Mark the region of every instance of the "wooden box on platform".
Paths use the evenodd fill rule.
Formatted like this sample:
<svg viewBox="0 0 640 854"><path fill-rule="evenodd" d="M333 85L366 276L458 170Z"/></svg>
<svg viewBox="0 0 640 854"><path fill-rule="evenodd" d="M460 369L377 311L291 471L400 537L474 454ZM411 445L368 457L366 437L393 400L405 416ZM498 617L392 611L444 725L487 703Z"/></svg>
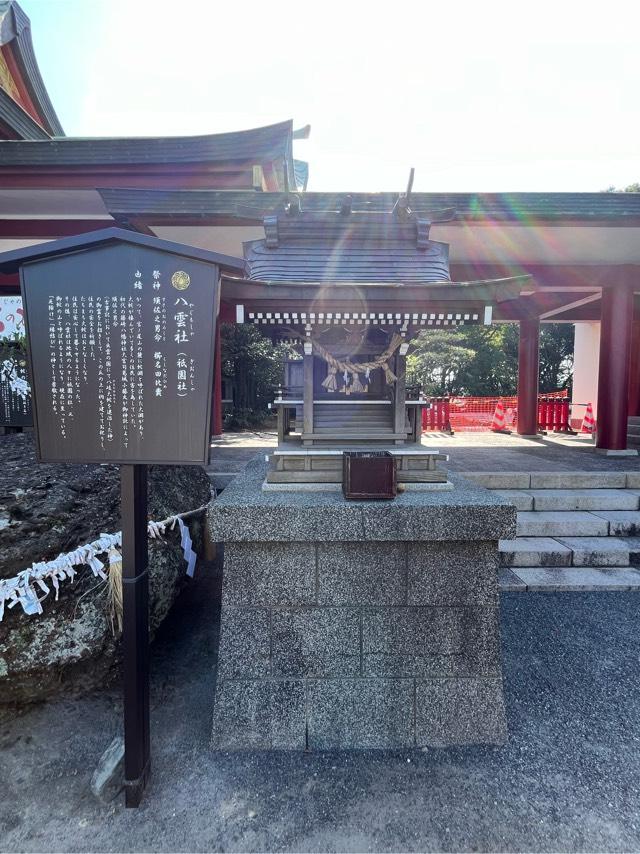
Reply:
<svg viewBox="0 0 640 854"><path fill-rule="evenodd" d="M348 499L387 499L394 498L397 493L396 468L396 461L391 453L387 451L344 451L342 457L343 470L342 475L343 496Z"/></svg>
<svg viewBox="0 0 640 854"><path fill-rule="evenodd" d="M272 453L266 479L266 483L277 484L341 483L343 475L343 453L348 451L355 452L371 451L371 448L356 445L336 447L306 447L290 445L286 447L279 447ZM385 450L395 458L397 482L402 484L413 483L447 483L447 472L436 468L437 461L445 461L449 458L435 450L420 446L399 446L379 447L375 450Z"/></svg>

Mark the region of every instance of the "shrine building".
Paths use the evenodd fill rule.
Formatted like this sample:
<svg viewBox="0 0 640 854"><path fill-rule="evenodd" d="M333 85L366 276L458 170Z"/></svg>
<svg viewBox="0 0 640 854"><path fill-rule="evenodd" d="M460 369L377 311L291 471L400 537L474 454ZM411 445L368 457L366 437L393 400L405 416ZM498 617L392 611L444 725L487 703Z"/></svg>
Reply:
<svg viewBox="0 0 640 854"><path fill-rule="evenodd" d="M597 420L597 447L601 452L623 453L637 429L627 424L640 416L640 193L416 193L403 201L397 193L307 192L308 164L295 158L310 128L294 129L291 121L249 130L190 137L75 138L65 136L39 72L31 41L29 21L16 0L0 0L0 253L115 225L243 260L244 274L223 277L220 319L258 323L276 335L298 334L302 350L317 331L312 327L342 325L344 311L358 314L363 333L348 355L364 362L393 344L393 334L404 336L391 355L396 360L412 335L427 327L471 322L520 324L517 433L529 437L537 434L538 356L541 323L575 324L574 405L592 402ZM326 391L321 342L319 338L300 406L308 396L302 441L313 445L324 414L308 402ZM391 402L388 440L403 443L418 436L410 390L403 390ZM214 388L213 434L222 430L220 358ZM0 293L14 296L19 290L16 273L0 273ZM345 341L323 348L344 364ZM367 388L366 395L381 400L380 375ZM393 320L391 338L381 339L380 320ZM300 249L305 257L293 273L287 262ZM287 429L285 405L279 402L281 440ZM348 381L359 395L362 378L357 370Z"/></svg>

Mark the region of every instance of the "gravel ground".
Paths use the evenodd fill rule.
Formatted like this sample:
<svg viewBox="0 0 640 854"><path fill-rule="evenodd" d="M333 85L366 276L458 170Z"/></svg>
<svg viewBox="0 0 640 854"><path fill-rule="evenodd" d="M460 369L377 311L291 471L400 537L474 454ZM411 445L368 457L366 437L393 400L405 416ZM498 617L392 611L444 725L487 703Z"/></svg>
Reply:
<svg viewBox="0 0 640 854"><path fill-rule="evenodd" d="M154 643L152 709L154 775L140 810L125 810L119 801L106 808L95 802L87 786L95 764L119 726L119 693L103 691L80 700L61 700L39 707L0 727L0 848L4 851L633 851L640 850L640 682L638 678L640 597L634 593L504 594L502 602L502 625L510 737L507 747L431 750L425 752L302 754L270 753L220 754L209 749L220 577L213 566L203 565Z"/></svg>

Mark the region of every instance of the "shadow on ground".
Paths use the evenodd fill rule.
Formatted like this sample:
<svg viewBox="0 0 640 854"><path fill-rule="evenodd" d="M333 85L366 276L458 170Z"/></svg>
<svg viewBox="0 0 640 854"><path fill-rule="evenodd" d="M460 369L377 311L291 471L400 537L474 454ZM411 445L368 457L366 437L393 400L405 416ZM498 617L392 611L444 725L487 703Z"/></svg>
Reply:
<svg viewBox="0 0 640 854"><path fill-rule="evenodd" d="M94 765L121 723L118 690L103 691L80 700L62 700L34 709L0 729L0 848L5 851L392 851L517 851L638 850L640 846L639 737L640 683L638 679L640 597L629 593L549 594L505 594L501 603L510 740L507 747L358 754L214 753L209 747L220 581L217 568L201 564L195 579L179 602L154 646L152 708L153 778L141 809L126 811L119 801L109 807L99 806L88 790Z"/></svg>

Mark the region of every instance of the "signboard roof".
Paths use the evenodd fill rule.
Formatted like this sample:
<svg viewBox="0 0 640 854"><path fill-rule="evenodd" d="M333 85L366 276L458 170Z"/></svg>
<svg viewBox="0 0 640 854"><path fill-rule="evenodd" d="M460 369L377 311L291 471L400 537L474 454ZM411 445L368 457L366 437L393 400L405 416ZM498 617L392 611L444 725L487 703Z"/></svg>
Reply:
<svg viewBox="0 0 640 854"><path fill-rule="evenodd" d="M104 244L120 242L161 250L219 266L223 269L236 272L245 270L245 263L242 259L210 251L115 227L112 227L17 249L0 254L0 273L16 273L22 264L45 260L52 257L95 247Z"/></svg>

